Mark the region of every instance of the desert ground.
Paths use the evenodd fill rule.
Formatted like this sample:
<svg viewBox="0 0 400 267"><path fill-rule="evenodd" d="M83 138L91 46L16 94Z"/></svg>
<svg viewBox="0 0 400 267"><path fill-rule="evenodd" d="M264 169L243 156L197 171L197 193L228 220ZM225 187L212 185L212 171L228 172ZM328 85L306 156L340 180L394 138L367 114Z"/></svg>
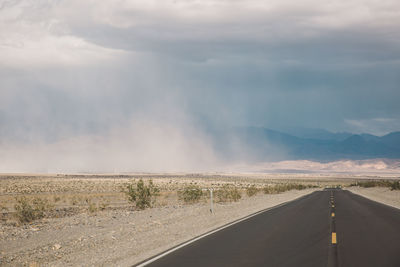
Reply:
<svg viewBox="0 0 400 267"><path fill-rule="evenodd" d="M400 208L400 191L381 187L363 188L356 186L358 182L381 179L399 179L395 176L380 178L375 175L333 174L240 174L225 173L200 174L143 174L101 174L91 175L85 174L75 175L5 174L0 176L0 203L1 215L0 234L0 266L130 266L180 243L230 222L256 212L300 197L326 187L337 186L346 187L353 192L395 207ZM154 198L152 207L141 210L130 201L127 194L127 184L137 184L142 179L146 185L151 180L159 191ZM22 203L29 205L40 205L42 217L24 221L21 212ZM196 188L201 190L202 194L196 201L185 201L181 194L187 188ZM227 184L242 196L236 199L223 199L216 193L225 190ZM210 212L210 188L215 192L213 204L213 213ZM264 188L276 188L280 186L288 190L276 191ZM297 186L286 188L289 184Z"/></svg>

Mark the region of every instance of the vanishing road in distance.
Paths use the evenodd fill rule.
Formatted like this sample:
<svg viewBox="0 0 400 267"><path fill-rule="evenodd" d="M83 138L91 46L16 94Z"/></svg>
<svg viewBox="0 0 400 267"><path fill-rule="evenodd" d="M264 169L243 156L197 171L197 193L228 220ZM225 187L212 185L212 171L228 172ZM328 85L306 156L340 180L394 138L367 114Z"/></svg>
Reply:
<svg viewBox="0 0 400 267"><path fill-rule="evenodd" d="M322 191L318 191L286 204L266 211L200 239L155 260L151 259L137 266L157 267L162 266L231 266L277 266L281 267L290 266L339 266L350 267L387 266L400 267L400 210L367 199L344 190L334 189L327 189Z"/></svg>

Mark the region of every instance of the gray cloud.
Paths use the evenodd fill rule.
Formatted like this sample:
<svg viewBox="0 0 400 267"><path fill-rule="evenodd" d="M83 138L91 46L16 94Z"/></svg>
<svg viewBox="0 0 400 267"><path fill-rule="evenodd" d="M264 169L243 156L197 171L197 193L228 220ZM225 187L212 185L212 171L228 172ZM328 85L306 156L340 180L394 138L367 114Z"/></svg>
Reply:
<svg viewBox="0 0 400 267"><path fill-rule="evenodd" d="M88 142L94 147L111 148L118 155L113 139L125 140L126 136L135 134L131 127L135 120L146 121L163 129L173 129L174 135L183 138L178 158L189 158L188 148L198 142L208 151L197 154L184 165L194 167L195 158L213 158L207 130L214 127L251 126L263 126L273 128L299 126L328 129L334 131L370 132L380 134L395 130L400 120L399 92L400 74L400 5L395 1L339 1L324 3L315 0L293 1L212 1L77 1L17 0L0 2L0 142L10 153L3 157L10 167L17 157L10 151L28 151L39 143L44 147L41 151L44 159L55 152L55 147L69 146L68 140L84 140L89 136L99 138L100 142ZM158 142L165 139L154 133L144 143ZM66 154L85 154L83 149L71 150ZM166 168L160 156L157 169ZM157 158L156 149L149 149L151 157ZM109 134L119 128L119 137ZM199 137L189 138L196 131ZM136 144L128 146L133 152ZM67 168L72 171L74 163Z"/></svg>

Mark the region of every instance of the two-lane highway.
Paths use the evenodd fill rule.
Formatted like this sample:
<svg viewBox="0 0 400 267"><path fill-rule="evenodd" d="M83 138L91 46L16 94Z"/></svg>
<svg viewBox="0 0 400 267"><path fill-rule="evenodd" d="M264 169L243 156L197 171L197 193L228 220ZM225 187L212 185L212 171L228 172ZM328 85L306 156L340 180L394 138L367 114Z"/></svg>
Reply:
<svg viewBox="0 0 400 267"><path fill-rule="evenodd" d="M152 262L145 262L149 266L295 266L400 266L400 210L383 205L342 190L325 190L316 192L282 206L267 211L200 239L168 254Z"/></svg>

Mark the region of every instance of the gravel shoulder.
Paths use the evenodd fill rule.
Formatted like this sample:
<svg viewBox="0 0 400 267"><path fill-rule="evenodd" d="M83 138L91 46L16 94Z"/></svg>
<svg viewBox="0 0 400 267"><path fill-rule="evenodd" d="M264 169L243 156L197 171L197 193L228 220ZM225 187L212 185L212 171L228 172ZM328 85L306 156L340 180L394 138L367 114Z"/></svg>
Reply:
<svg viewBox="0 0 400 267"><path fill-rule="evenodd" d="M267 195L260 193L252 197L245 197L238 202L219 204L214 204L215 213L211 214L209 210L209 203L205 202L191 205L168 205L140 211L134 211L126 209L99 211L93 214L83 213L61 218L47 218L24 226L0 225L0 266L126 266L130 266L187 240L230 222L266 208L271 207L300 197L319 189L307 189L299 191L295 190L279 194Z"/></svg>
<svg viewBox="0 0 400 267"><path fill-rule="evenodd" d="M400 191L393 190L393 191L388 188L380 187L367 188L357 187L350 187L346 189L353 193L357 194L370 199L374 201L382 203L396 208L400 209Z"/></svg>

